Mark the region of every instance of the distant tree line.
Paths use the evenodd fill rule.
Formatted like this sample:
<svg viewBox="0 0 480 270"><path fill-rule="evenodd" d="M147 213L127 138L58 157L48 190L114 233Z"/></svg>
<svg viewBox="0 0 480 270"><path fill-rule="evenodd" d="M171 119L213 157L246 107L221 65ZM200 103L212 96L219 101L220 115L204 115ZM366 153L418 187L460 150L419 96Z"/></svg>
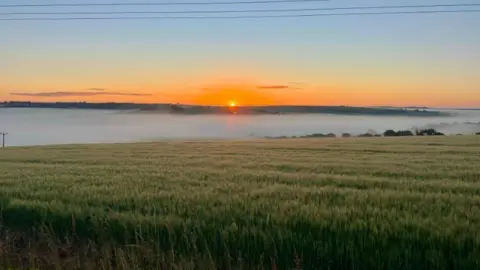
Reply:
<svg viewBox="0 0 480 270"><path fill-rule="evenodd" d="M326 134L318 133L314 133L314 134L302 136L297 137L300 138L308 138L325 137L329 137L331 138L336 137L336 134L330 133Z"/></svg>
<svg viewBox="0 0 480 270"><path fill-rule="evenodd" d="M413 135L420 136L442 136L446 134L444 134L435 130L435 129L430 128L428 129L416 129L412 132L411 130L399 130L401 131L388 130L383 133L383 135L387 137L400 136L415 136Z"/></svg>
<svg viewBox="0 0 480 270"><path fill-rule="evenodd" d="M354 137L392 137L415 136L445 136L445 134L438 131L432 128L424 129L406 130L400 130L396 131L391 129L387 130L382 134L378 134L373 131L370 131L366 133L355 135L348 133L344 133L339 136L343 138ZM334 138L338 136L333 133L324 134L320 133L315 133L310 135L298 136L286 136L272 137L268 136L264 138L273 139L278 139L299 138ZM480 131L474 134L476 135L480 135ZM462 135L461 133L456 135Z"/></svg>
<svg viewBox="0 0 480 270"><path fill-rule="evenodd" d="M177 104L163 103L159 104L125 103L108 102L104 103L74 102L42 102L20 101L6 101L0 103L0 107L9 108L59 108L82 109L97 109L120 110L134 110L149 111L169 109L171 113L200 114L229 114L231 110L225 110L225 106L212 106L194 105L196 106ZM399 108L384 108L362 107L338 106L302 106L274 105L272 106L243 106L237 110L239 114L287 114L291 113L314 114L363 115L392 115L415 116L447 116L451 114L439 111L413 109Z"/></svg>

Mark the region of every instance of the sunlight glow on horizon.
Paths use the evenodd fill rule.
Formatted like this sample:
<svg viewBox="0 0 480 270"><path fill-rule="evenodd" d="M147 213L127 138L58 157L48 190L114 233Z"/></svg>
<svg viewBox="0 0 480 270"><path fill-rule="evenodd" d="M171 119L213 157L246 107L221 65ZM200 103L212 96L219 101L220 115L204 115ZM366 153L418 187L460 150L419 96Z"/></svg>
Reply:
<svg viewBox="0 0 480 270"><path fill-rule="evenodd" d="M150 96L107 96L77 97L73 96L69 97L44 97L24 96L0 95L0 102L5 101L59 102L92 102L97 103L108 102L127 103L131 102L136 103L163 103L200 105L211 106L222 106L237 107L240 103L242 106L283 105L338 106L417 106L440 107L480 107L479 101L480 97L479 93L451 93L440 95L433 93L411 93L399 94L387 93L380 95L374 91L355 91L328 89L324 90L310 90L303 93L286 91L279 92L268 95L261 91L248 90L231 90L193 91L185 91L185 93L180 93L176 92L169 95L162 92L158 93L154 93Z"/></svg>
<svg viewBox="0 0 480 270"><path fill-rule="evenodd" d="M133 83L123 87L119 82L114 85L91 83L87 84L99 88L77 87L58 87L48 86L36 88L32 83L26 87L19 86L15 87L0 86L0 101L81 102L115 102L191 104L196 105L237 107L240 103L245 106L280 105L356 106L400 106L457 107L480 107L480 92L466 88L457 91L447 90L452 86L443 86L448 88L438 88L433 85L429 86L424 85L422 91L402 90L402 88L411 89L419 88L419 86L404 84L389 84L378 83L364 84L353 81L336 83L333 79L329 82L315 85L302 82L288 82L280 80L228 80L217 79L210 77L210 81L217 82L212 84L206 81L193 80L186 86L181 86L170 83L167 87L160 84L148 84L132 87ZM66 92L70 95L61 96L55 95L38 95L43 93ZM74 95L75 91L84 93L89 91L93 94L89 96ZM28 95L9 95L13 92L19 93L25 93ZM29 89L24 91L18 90L10 91L6 89ZM35 91L30 89L44 89L42 91ZM119 92L126 95L114 95ZM55 89L72 89L68 91ZM158 90L164 88L170 90Z"/></svg>

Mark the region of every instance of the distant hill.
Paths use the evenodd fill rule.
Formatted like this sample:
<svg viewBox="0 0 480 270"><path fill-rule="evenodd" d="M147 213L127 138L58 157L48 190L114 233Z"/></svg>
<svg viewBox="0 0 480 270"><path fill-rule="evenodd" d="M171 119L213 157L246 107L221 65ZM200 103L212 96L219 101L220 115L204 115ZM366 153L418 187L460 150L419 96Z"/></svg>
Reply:
<svg viewBox="0 0 480 270"><path fill-rule="evenodd" d="M411 106L405 106L401 107L395 106L374 106L371 108L383 108L400 109L431 109L428 107Z"/></svg>
<svg viewBox="0 0 480 270"><path fill-rule="evenodd" d="M48 103L42 102L22 102L11 101L0 104L0 107L9 108L40 108L63 109L91 109L114 110L132 111L138 113L162 113L191 115L214 114L220 115L227 114L253 115L272 114L276 115L281 114L326 114L349 115L376 115L380 116L384 115L403 116L444 116L449 115L448 113L415 108L410 109L406 108L386 107L361 107L339 106L299 106L301 105L291 106L286 105L278 106L241 106L237 107L217 106L188 105L176 104L151 104L129 103L113 103L61 102Z"/></svg>
<svg viewBox="0 0 480 270"><path fill-rule="evenodd" d="M451 110L476 110L474 111L480 110L480 108L455 108Z"/></svg>

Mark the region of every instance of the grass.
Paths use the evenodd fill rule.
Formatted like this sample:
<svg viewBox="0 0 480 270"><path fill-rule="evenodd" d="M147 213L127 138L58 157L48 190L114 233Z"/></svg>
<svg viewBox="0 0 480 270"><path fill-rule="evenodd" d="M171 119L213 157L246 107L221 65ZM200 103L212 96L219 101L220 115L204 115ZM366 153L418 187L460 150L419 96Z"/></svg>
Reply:
<svg viewBox="0 0 480 270"><path fill-rule="evenodd" d="M95 145L73 145L0 149L0 199L1 209L0 266L48 269L368 269L480 269L480 136L454 136L448 137L309 139L243 141L206 141Z"/></svg>

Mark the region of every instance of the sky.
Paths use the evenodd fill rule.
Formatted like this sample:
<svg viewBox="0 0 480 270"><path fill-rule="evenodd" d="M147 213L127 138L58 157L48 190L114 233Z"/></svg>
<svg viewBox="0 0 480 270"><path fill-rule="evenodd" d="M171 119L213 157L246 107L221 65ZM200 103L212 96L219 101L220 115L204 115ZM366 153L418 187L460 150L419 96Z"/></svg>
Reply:
<svg viewBox="0 0 480 270"><path fill-rule="evenodd" d="M240 105L266 105L273 104L374 106L378 105L446 107L480 107L480 36L477 29L480 24L480 13L436 14L382 16L356 16L206 20L14 21L0 21L0 100L61 101L171 103L225 105L232 101ZM327 2L208 6L44 8L0 8L0 12L117 11L243 10L248 9L284 9L391 5L458 4L460 1L424 0L331 0ZM106 1L68 0L2 0L1 5L31 3L93 3ZM322 13L340 13L346 11L326 11ZM190 2L209 2L205 0L191 0ZM166 0L170 2L186 2L181 0ZM139 0L122 2L149 2Z"/></svg>

